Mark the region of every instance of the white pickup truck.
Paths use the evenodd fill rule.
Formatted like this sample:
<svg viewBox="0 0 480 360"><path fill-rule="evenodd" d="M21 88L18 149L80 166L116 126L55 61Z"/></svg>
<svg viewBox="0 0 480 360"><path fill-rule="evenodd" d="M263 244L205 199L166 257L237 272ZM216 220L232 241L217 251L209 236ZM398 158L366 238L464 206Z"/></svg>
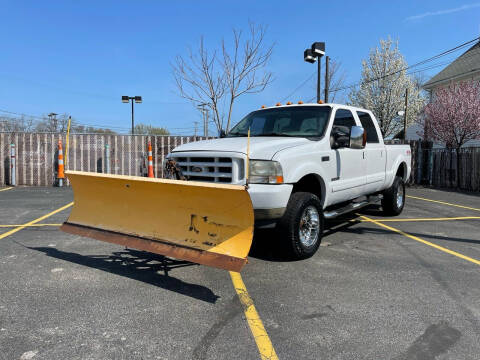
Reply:
<svg viewBox="0 0 480 360"><path fill-rule="evenodd" d="M368 110L337 104L296 104L270 107L251 112L244 118L223 138L189 143L175 148L166 158L175 161L182 177L188 180L216 182L230 184L248 184L248 189L254 208L256 226L277 226L296 259L311 257L318 249L322 236L324 219L329 219L380 200L384 212L389 215L399 215L405 204L405 182L409 178L411 169L411 151L409 145L385 145L382 135L374 115ZM245 169L247 161L247 135L250 128L248 181Z"/></svg>

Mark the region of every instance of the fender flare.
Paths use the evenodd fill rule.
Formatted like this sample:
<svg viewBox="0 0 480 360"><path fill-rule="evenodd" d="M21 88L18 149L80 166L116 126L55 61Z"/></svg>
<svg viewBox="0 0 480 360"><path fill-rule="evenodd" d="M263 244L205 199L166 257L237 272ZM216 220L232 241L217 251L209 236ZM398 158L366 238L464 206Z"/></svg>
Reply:
<svg viewBox="0 0 480 360"><path fill-rule="evenodd" d="M312 162L302 164L301 166L295 168L293 172L289 176L286 180L287 183L295 184L299 182L303 178L306 176L312 175L316 177L320 184L321 189L320 190L322 207L326 203L330 189L329 182L326 181L326 175L324 169L316 164Z"/></svg>

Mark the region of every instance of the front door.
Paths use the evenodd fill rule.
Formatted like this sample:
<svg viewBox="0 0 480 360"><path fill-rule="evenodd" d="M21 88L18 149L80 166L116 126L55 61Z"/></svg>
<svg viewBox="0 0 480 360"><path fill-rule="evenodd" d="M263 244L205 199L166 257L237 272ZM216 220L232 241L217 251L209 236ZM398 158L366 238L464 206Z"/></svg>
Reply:
<svg viewBox="0 0 480 360"><path fill-rule="evenodd" d="M346 201L362 195L364 190L364 186L366 182L366 163L364 151L361 149L352 149L348 148L340 148L332 150L332 156L336 164L336 169L335 176L330 179L332 192L331 197L334 202ZM331 131L337 126L347 127L349 132L351 127L358 125L351 111L346 109L337 109L335 115Z"/></svg>

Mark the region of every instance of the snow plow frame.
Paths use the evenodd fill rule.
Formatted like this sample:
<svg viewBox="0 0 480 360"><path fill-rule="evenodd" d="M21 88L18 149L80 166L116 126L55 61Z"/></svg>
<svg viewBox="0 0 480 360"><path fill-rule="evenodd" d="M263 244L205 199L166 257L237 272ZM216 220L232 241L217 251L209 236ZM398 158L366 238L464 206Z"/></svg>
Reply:
<svg viewBox="0 0 480 360"><path fill-rule="evenodd" d="M74 192L74 205L68 219L61 227L62 231L75 235L82 236L192 262L227 270L239 272L246 262L253 238L254 215L251 200L245 186L237 185L151 178L72 171L65 172L72 185Z"/></svg>

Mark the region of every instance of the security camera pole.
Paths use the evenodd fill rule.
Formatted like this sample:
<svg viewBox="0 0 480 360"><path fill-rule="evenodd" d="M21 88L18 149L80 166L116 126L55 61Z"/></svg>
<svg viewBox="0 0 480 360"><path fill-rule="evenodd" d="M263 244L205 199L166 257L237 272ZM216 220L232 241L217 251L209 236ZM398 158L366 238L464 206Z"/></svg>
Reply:
<svg viewBox="0 0 480 360"><path fill-rule="evenodd" d="M317 102L321 101L321 94L320 96L321 90L320 91L321 83L321 57L325 55L325 42L314 42L311 47L311 49L306 49L304 52L304 61L311 63L314 63L318 59L317 82Z"/></svg>
<svg viewBox="0 0 480 360"><path fill-rule="evenodd" d="M122 102L125 103L129 103L130 99L131 100L132 110L131 109L132 125L132 129L131 131L133 136L134 134L134 102L137 103L142 103L142 97L140 96L135 96L131 97L127 96L122 96Z"/></svg>

